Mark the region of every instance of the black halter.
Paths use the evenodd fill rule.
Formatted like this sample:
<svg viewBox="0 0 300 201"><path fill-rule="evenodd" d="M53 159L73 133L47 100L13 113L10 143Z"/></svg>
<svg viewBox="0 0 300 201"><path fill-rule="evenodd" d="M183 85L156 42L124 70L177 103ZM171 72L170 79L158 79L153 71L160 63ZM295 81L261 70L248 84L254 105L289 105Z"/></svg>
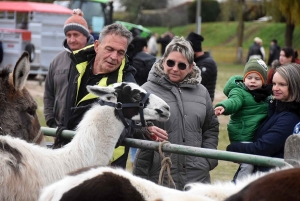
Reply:
<svg viewBox="0 0 300 201"><path fill-rule="evenodd" d="M145 106L145 103L148 99L150 95L151 94L147 92L147 93L143 99L140 102L136 103L124 103L124 104L120 102L116 103L115 103L104 101L100 99L98 102L101 105L105 105L113 107L116 109L119 115L119 116L125 127L126 128L130 127L129 126L128 122L126 121L124 116L123 113L122 109L124 108L133 107L138 107L139 109L140 118L142 126L142 127L146 127L146 122L145 122L143 110Z"/></svg>

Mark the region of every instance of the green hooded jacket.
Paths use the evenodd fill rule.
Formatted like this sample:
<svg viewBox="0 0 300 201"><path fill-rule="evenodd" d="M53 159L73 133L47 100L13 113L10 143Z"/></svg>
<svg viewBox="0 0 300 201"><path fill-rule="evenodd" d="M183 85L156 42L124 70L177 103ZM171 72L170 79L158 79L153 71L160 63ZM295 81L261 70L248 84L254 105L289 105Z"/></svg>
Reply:
<svg viewBox="0 0 300 201"><path fill-rule="evenodd" d="M230 78L226 84L223 91L228 98L227 100L224 100L218 103L215 107L221 106L225 108L224 115L231 115L230 120L227 126L228 133L230 142L252 142L253 140L254 134L257 129L262 121L267 117L268 104L266 100L260 102L256 102L253 96L246 87L243 82L243 76L235 75Z"/></svg>

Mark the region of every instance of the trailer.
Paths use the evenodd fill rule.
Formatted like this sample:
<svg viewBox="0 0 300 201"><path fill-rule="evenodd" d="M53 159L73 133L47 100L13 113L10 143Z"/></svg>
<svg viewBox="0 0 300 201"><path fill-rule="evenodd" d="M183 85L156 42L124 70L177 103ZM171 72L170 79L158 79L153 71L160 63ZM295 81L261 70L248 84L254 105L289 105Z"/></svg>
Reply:
<svg viewBox="0 0 300 201"><path fill-rule="evenodd" d="M65 38L63 30L64 22L72 15L72 10L63 6L49 3L6 1L0 1L0 41L2 41L3 51L4 54L2 63L0 65L0 69L6 67L13 67L15 63L22 53L26 50L30 55L30 60L31 64L30 75L38 75L36 74L46 75L50 64L53 59L63 48L62 43Z"/></svg>
<svg viewBox="0 0 300 201"><path fill-rule="evenodd" d="M113 23L112 14L113 16L113 5L114 1L112 0L56 0L53 4L58 4L72 9L79 8L83 11L84 15L89 27L92 27L93 31L93 35L98 35L105 25L107 25ZM117 21L115 22L120 23L123 25L130 31L131 31L134 37L138 36L143 37L149 39L151 36L151 31L141 25L139 25L127 22L121 21Z"/></svg>
<svg viewBox="0 0 300 201"><path fill-rule="evenodd" d="M104 26L111 24L113 22L112 18L113 14L113 0L57 0L52 3L60 5L73 9L80 8L84 14L84 17L89 27L92 27L93 31L92 35L99 35L100 31L102 30Z"/></svg>

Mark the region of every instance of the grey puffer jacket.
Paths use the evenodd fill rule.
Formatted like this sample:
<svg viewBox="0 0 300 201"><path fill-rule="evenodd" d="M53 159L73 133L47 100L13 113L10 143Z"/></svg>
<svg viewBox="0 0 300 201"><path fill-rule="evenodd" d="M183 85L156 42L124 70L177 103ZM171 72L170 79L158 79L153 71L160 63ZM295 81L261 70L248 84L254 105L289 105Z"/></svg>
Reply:
<svg viewBox="0 0 300 201"><path fill-rule="evenodd" d="M201 73L198 67L195 65L192 72L179 84L172 83L164 73L162 65L162 60L158 60L153 66L149 74L148 81L142 87L146 90L160 97L168 103L170 107L171 117L167 122L154 122L155 125L167 131L170 144L175 144L212 149L217 149L219 129L219 123L215 115L210 96L206 88L200 84L201 80ZM192 182L210 182L210 178L209 171L213 169L217 166L217 160L191 156L186 155L172 154L171 158L172 162L171 173L177 189L182 190L185 184ZM148 179L156 183L158 182L159 175L161 168L161 157L157 151L139 149L136 156L133 169L133 173L140 177ZM168 185L168 177L165 173L164 180L164 185Z"/></svg>
<svg viewBox="0 0 300 201"><path fill-rule="evenodd" d="M63 42L64 51L60 52L55 57L50 64L47 76L45 81L44 102L44 114L47 126L52 127L56 127L62 121L65 104L65 100L67 92L68 80L69 70L72 62L70 57L71 51L67 44L66 38ZM94 43L93 37L90 35L87 40L87 46Z"/></svg>

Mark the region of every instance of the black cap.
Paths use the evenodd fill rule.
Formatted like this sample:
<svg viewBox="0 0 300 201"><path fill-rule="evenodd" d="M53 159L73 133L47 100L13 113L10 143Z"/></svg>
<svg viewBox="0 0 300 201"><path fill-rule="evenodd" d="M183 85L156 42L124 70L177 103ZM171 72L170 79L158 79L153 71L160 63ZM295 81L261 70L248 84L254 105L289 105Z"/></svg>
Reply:
<svg viewBox="0 0 300 201"><path fill-rule="evenodd" d="M202 47L201 44L204 40L204 38L200 35L196 33L192 32L190 32L188 36L187 35L186 40L190 41L193 49L195 53L196 52L200 52L202 51Z"/></svg>

